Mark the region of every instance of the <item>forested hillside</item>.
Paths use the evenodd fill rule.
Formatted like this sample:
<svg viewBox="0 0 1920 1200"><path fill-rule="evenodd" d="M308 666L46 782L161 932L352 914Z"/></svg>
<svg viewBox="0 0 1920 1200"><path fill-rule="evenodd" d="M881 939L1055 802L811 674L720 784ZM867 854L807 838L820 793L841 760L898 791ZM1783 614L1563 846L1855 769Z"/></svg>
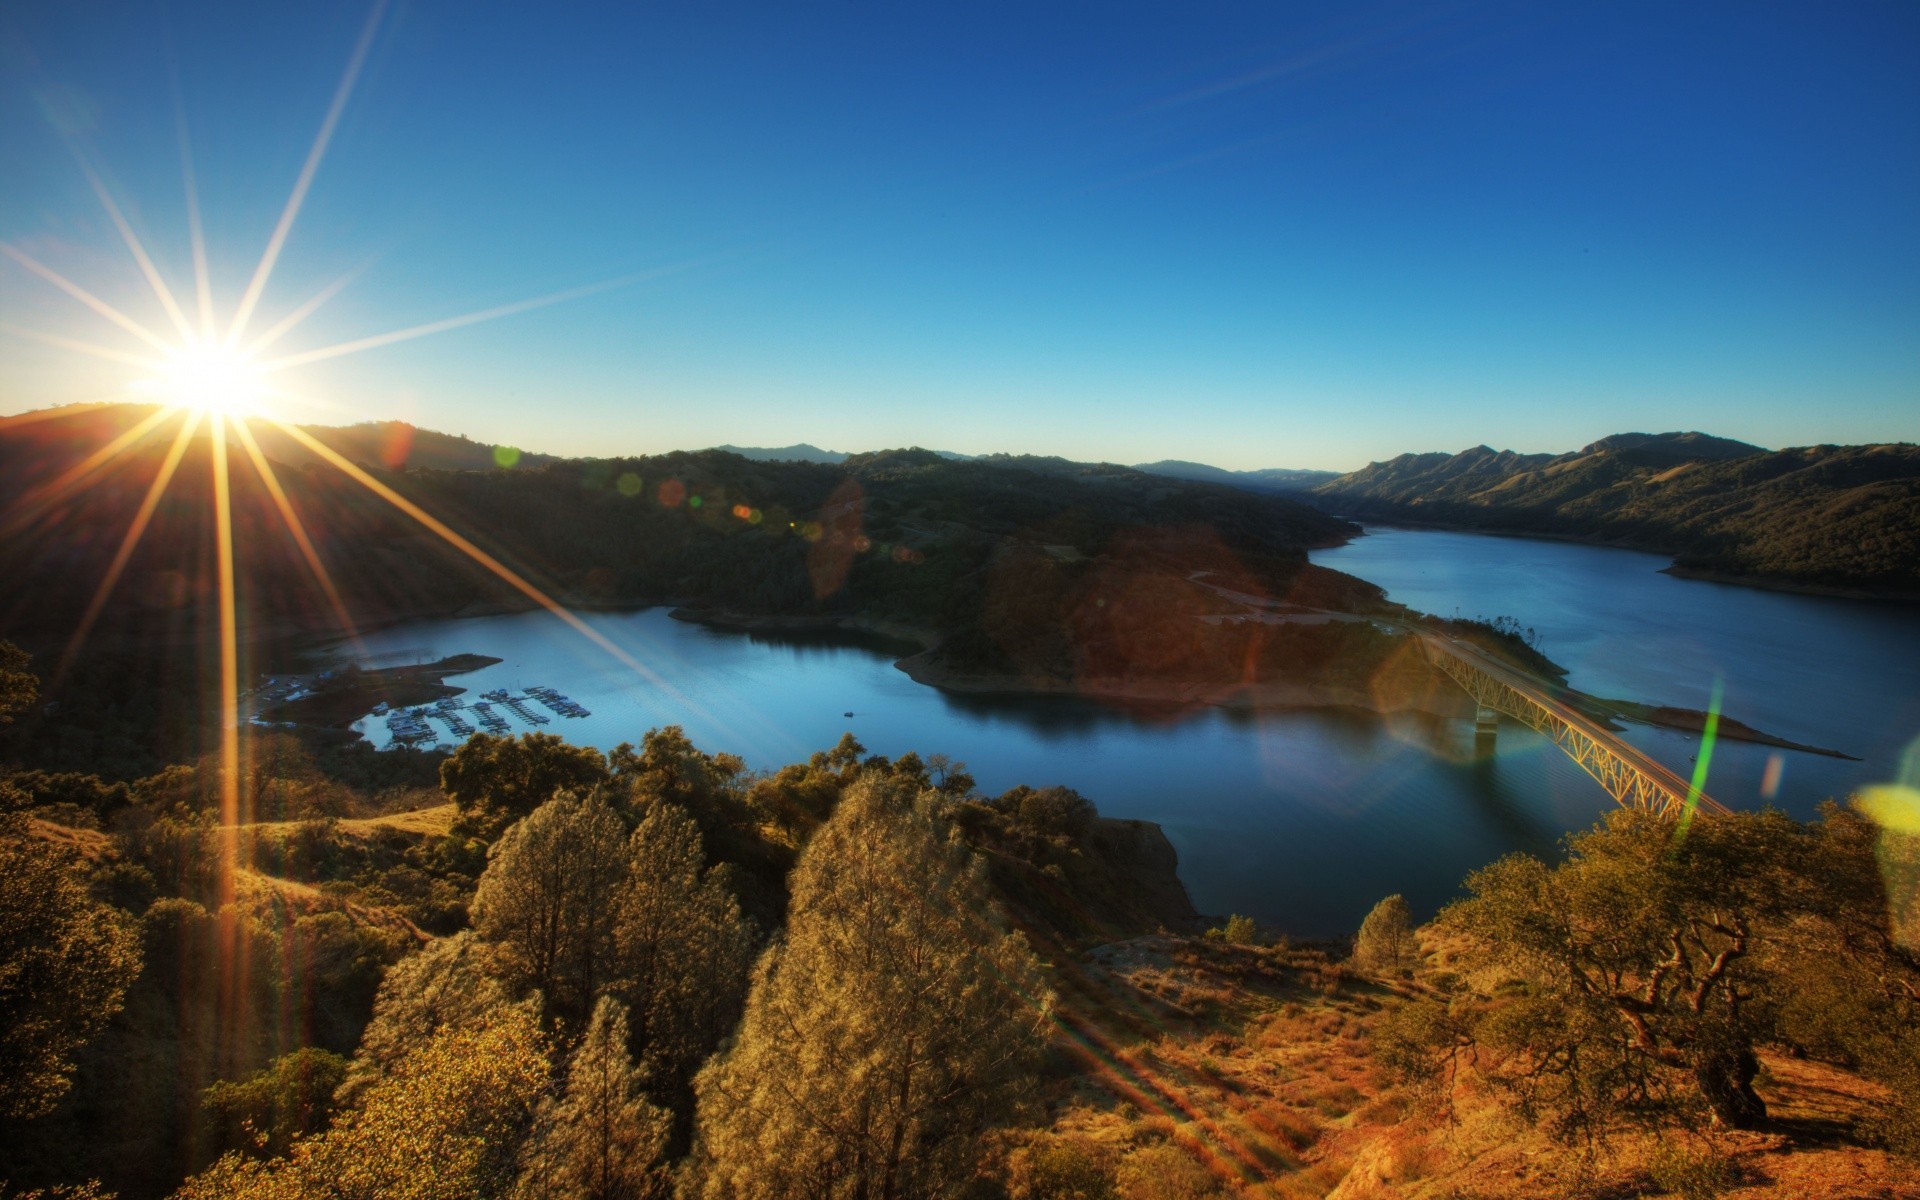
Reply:
<svg viewBox="0 0 1920 1200"><path fill-rule="evenodd" d="M937 755L870 756L852 737L770 774L700 749L670 726L605 754L546 735L476 736L451 756L395 752L377 788L283 732L248 739L241 783L249 824L219 824L219 758L177 763L126 786L88 775L0 769L0 1195L72 1200L334 1200L394 1196L479 1200L774 1200L795 1197L1165 1200L1294 1197L1892 1196L1920 1148L1920 976L1911 881L1920 842L1868 802L1803 825L1776 813L1716 814L1679 829L1663 814L1625 810L1570 843L1562 863L1514 855L1468 878L1464 898L1419 930L1400 896L1382 899L1350 943L1301 944L1239 916L1201 932L1157 827L1099 817L1089 800L1059 786L980 794L964 765ZM16 650L0 642L0 724L35 705L36 682Z"/></svg>
<svg viewBox="0 0 1920 1200"><path fill-rule="evenodd" d="M1197 571L1250 592L1358 609L1380 602L1372 585L1307 564L1306 547L1339 543L1356 529L1295 501L1105 466L1002 456L963 462L912 449L856 456L841 464L750 460L722 451L552 462L526 470L368 469L374 482L410 500L563 603L582 606L672 603L719 615L879 625L926 645L951 640L990 658L1072 620L1150 628L1194 619ZM201 749L183 739L213 725L187 706L153 704L159 693L196 695L205 657L167 658L166 649L198 642L216 580L210 441L201 435L188 444L167 492L54 698L67 706L62 721L16 735L45 766L129 761L119 774ZM34 582L0 594L0 631L57 663L162 467L171 438L155 431L87 482L46 502L44 491L149 410L105 407L0 428L0 507L18 516L0 531L0 576ZM355 479L311 456L273 472L348 613L360 624L528 607L532 601ZM339 630L339 619L243 446L229 442L242 625L250 640L248 674L282 665L298 637ZM1075 662L1054 654L1047 669L1070 672Z"/></svg>
<svg viewBox="0 0 1920 1200"><path fill-rule="evenodd" d="M1810 446L1774 451L1696 433L1615 435L1572 453L1524 455L1480 446L1455 454L1407 454L1320 484L1312 494L1326 508L1357 519L1396 520L1511 533L1575 537L1674 555L1676 569L1759 583L1920 596L1920 445Z"/></svg>

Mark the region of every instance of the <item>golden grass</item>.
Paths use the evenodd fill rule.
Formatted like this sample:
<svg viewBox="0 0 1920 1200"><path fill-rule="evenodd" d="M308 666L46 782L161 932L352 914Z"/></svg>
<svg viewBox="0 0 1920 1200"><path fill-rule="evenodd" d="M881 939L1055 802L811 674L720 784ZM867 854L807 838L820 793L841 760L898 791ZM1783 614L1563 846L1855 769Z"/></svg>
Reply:
<svg viewBox="0 0 1920 1200"><path fill-rule="evenodd" d="M1456 1093L1451 1120L1426 1109L1371 1061L1369 1035L1378 1018L1423 988L1417 980L1378 982L1339 975L1313 950L1247 948L1158 936L1102 947L1058 969L1062 1016L1077 1035L1067 1050L1078 1069L1050 1098L1053 1123L1026 1143L1030 1151L1059 1147L1100 1160L1123 1200L1204 1200L1204 1196L1360 1200L1534 1200L1549 1197L1664 1197L1648 1166L1662 1152L1725 1157L1739 1184L1725 1195L1743 1200L1879 1200L1920 1195L1920 1180L1897 1160L1861 1145L1854 1128L1878 1097L1873 1086L1830 1066L1766 1055L1763 1092L1776 1121L1773 1133L1719 1135L1710 1144L1682 1133L1620 1136L1589 1162L1515 1120L1470 1079ZM1428 945L1427 972L1445 966L1450 947ZM1202 1173L1184 1176L1168 1169L1175 1153ZM1038 1196L1015 1183L1015 1200Z"/></svg>

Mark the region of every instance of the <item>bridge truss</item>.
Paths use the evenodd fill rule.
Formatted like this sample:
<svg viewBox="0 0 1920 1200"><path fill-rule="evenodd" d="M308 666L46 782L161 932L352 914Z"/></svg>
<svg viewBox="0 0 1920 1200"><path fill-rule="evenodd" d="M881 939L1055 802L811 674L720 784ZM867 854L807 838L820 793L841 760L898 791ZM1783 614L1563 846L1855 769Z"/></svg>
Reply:
<svg viewBox="0 0 1920 1200"><path fill-rule="evenodd" d="M1492 672L1433 638L1422 637L1430 661L1458 685L1483 708L1511 716L1548 737L1623 806L1677 815L1687 811L1691 792L1694 806L1706 811L1728 811L1703 793L1694 792L1686 781L1558 701Z"/></svg>

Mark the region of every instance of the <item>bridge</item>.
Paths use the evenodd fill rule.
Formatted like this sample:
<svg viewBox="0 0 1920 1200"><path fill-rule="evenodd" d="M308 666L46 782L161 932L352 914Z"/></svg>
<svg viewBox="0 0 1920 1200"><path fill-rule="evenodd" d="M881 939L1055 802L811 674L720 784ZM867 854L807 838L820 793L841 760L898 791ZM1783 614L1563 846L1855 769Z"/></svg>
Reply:
<svg viewBox="0 0 1920 1200"><path fill-rule="evenodd" d="M1479 706L1477 726L1482 737L1492 737L1499 713L1514 718L1548 737L1624 806L1680 814L1691 808L1724 813L1727 808L1691 788L1690 783L1561 700L1536 680L1464 640L1425 630L1408 630L1419 639L1427 660L1461 687Z"/></svg>

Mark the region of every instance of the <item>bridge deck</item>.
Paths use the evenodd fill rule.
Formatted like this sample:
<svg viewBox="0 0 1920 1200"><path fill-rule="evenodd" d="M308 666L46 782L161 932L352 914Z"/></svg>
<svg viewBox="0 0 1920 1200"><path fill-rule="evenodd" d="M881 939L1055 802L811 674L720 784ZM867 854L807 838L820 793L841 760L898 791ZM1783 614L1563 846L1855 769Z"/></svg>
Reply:
<svg viewBox="0 0 1920 1200"><path fill-rule="evenodd" d="M1558 698L1536 681L1468 642L1428 631L1416 632L1430 661L1483 705L1510 716L1547 735L1623 805L1677 813L1691 806L1711 811L1728 811L1703 793L1693 793L1689 782Z"/></svg>

